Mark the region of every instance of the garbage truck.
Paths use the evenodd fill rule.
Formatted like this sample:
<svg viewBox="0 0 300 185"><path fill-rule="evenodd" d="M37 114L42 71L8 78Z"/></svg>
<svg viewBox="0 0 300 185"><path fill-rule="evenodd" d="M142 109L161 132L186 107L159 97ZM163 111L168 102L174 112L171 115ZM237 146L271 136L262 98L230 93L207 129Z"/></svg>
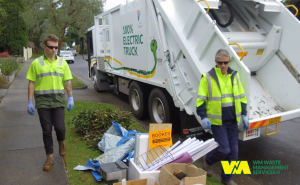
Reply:
<svg viewBox="0 0 300 185"><path fill-rule="evenodd" d="M215 64L215 53L222 48L228 50L232 61L229 66L238 72L246 94L248 102L247 107L250 124L248 131L239 130L239 139L243 141L260 137L260 128L266 127L266 134L271 135L276 133L278 129L278 124L288 120L300 117L300 64L298 47L296 47L300 42L300 24L294 14L278 0L132 0L104 12L94 17L94 25L86 31L87 41L89 75L94 84L95 91L108 91L112 85L115 93L122 93L128 95L129 103L133 115L139 120L149 115L152 123L177 123L173 128L179 128L182 136L187 137L200 136L208 131L203 131L201 118L196 114L196 102L200 80L203 74L209 71ZM269 125L277 126L275 132L268 130Z"/></svg>

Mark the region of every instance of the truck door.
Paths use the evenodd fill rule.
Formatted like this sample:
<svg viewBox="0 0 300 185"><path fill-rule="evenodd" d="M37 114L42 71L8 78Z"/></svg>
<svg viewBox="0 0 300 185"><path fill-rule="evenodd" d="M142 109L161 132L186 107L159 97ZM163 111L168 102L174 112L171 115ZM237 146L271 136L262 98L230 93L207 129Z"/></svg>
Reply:
<svg viewBox="0 0 300 185"><path fill-rule="evenodd" d="M103 18L103 23L104 27L103 28L104 44L104 56L110 56L111 51L110 48L110 39L109 24L109 18L108 16Z"/></svg>

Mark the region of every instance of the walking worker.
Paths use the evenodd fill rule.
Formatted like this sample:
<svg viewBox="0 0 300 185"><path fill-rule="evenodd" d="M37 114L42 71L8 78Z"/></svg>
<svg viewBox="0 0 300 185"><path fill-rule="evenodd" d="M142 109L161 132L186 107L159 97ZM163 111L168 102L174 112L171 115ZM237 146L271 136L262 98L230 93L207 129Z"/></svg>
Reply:
<svg viewBox="0 0 300 185"><path fill-rule="evenodd" d="M47 171L51 170L54 163L53 154L52 126L54 127L59 145L59 153L62 157L66 155L66 151L64 142L65 138L65 125L64 121L65 115L64 111L65 101L64 88L69 96L67 106L68 111L72 110L74 106L72 91L71 79L73 78L71 72L67 63L64 59L57 56L58 44L59 38L51 33L44 41L44 55L34 60L30 66L26 77L29 81L28 88L28 112L30 115L34 115L36 107L39 117L43 133L43 140L47 158L42 170ZM35 98L35 108L32 104L33 94Z"/></svg>
<svg viewBox="0 0 300 185"><path fill-rule="evenodd" d="M249 126L249 121L247 117L247 99L239 77L238 73L229 67L231 61L228 51L224 49L217 50L215 57L215 67L203 75L200 82L198 93L198 98L196 103L197 113L202 118L202 125L204 129L211 129L215 140L220 145L204 157L204 170L207 171L207 176L211 176L211 165L222 160L230 161L238 159L238 124L242 121L244 124L244 130L248 130ZM232 175L225 175L223 169L221 175L223 184L228 185L233 184L232 180Z"/></svg>

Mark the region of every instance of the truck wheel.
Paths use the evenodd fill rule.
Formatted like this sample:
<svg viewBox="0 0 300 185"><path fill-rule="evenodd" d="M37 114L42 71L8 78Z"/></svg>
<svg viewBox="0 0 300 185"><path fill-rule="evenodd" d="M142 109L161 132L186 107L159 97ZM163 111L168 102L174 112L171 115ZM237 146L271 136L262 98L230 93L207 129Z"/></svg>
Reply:
<svg viewBox="0 0 300 185"><path fill-rule="evenodd" d="M147 113L147 104L146 106L147 101L144 93L141 88L141 87L138 82L133 81L130 85L129 92L129 102L131 110L131 111L133 114L137 119L141 119L145 117Z"/></svg>
<svg viewBox="0 0 300 185"><path fill-rule="evenodd" d="M167 96L162 90L158 88L154 88L151 92L149 98L149 103L148 101L149 108L149 112L150 118L153 123L171 123L170 109L171 107L170 101L168 101Z"/></svg>
<svg viewBox="0 0 300 185"><path fill-rule="evenodd" d="M99 90L97 82L97 78L96 71L97 70L94 66L91 71L91 75L92 81L94 85L94 88L96 92L99 92Z"/></svg>

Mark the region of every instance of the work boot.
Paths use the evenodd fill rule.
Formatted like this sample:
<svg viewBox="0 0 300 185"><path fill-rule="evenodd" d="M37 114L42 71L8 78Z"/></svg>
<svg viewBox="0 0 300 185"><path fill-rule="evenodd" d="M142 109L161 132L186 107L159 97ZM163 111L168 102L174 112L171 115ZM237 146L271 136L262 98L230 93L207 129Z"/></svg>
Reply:
<svg viewBox="0 0 300 185"><path fill-rule="evenodd" d="M59 152L60 156L65 156L66 154L65 144L64 141L60 141L58 142L59 144Z"/></svg>
<svg viewBox="0 0 300 185"><path fill-rule="evenodd" d="M43 167L43 170L46 171L50 171L52 169L54 162L53 154L49 154L51 155L47 155L47 158Z"/></svg>
<svg viewBox="0 0 300 185"><path fill-rule="evenodd" d="M207 173L207 177L211 177L212 176L212 172L211 165L207 164L206 160L205 159L205 155L203 158L203 171L204 169Z"/></svg>
<svg viewBox="0 0 300 185"><path fill-rule="evenodd" d="M221 183L225 185L236 185L232 180L228 181L223 181L222 179Z"/></svg>

